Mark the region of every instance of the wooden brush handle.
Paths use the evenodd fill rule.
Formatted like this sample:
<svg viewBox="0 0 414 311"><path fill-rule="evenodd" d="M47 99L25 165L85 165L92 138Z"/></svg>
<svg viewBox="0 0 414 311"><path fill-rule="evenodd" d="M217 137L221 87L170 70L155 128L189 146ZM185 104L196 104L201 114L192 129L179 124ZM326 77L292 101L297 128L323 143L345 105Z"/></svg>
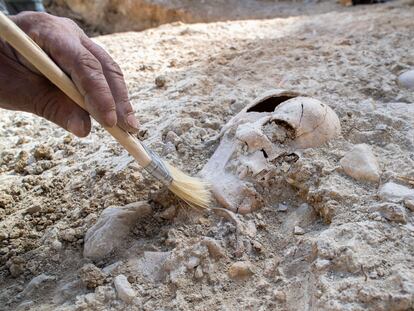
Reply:
<svg viewBox="0 0 414 311"><path fill-rule="evenodd" d="M77 104L87 111L84 101L84 97L79 92L73 82L54 62L46 53L11 20L0 11L0 36L16 50L40 72ZM143 147L140 142L127 132L117 126L111 128L105 127L106 130L133 156L142 167L146 167L152 160Z"/></svg>

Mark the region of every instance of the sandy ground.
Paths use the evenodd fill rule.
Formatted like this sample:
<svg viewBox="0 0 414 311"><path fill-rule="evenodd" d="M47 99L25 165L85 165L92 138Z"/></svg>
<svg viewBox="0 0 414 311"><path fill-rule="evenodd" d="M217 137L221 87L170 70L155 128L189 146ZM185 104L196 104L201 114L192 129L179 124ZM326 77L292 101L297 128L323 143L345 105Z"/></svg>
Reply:
<svg viewBox="0 0 414 311"><path fill-rule="evenodd" d="M334 109L342 123L342 136L321 147L303 150L286 177L269 189L277 202L248 215L218 214L212 211L198 212L187 209L133 162L131 158L97 125L87 139L78 139L43 120L24 113L0 111L0 310L413 310L414 306L414 203L405 197L381 195L378 190L388 182L398 182L414 198L411 181L400 177L414 178L414 94L399 88L395 82L399 73L414 66L414 6L407 2L392 2L387 4L345 8L337 12L277 19L239 21L189 25L178 23L144 31L115 34L96 38L120 64L125 74L132 102L143 125L139 137L175 165L192 174L199 172L218 146L220 130L228 120L263 92L277 87L293 90L319 99ZM129 225L131 230L108 255L93 260L83 257L85 234L97 221L105 208L146 201L133 205L151 211ZM354 146L363 143L369 144L380 164L380 182L357 181L343 172L338 161ZM114 279L121 274L126 276L135 296L129 301L114 285ZM162 87L156 87L155 79L165 81Z"/></svg>

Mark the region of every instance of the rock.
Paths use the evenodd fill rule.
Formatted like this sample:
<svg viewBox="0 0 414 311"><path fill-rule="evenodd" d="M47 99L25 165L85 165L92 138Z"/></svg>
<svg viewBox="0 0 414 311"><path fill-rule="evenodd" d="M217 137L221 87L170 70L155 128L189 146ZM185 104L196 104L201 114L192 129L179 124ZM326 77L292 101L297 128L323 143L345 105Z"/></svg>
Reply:
<svg viewBox="0 0 414 311"><path fill-rule="evenodd" d="M386 201L395 202L401 202L405 200L414 200L414 189L409 188L405 186L392 182L388 182L382 186L381 187L378 192L380 198Z"/></svg>
<svg viewBox="0 0 414 311"><path fill-rule="evenodd" d="M46 275L47 274L40 274L32 279L21 293L22 296L26 296L30 295L33 291L40 287L42 284L43 283L50 280L55 280L55 277Z"/></svg>
<svg viewBox="0 0 414 311"><path fill-rule="evenodd" d="M79 271L79 275L83 283L87 288L92 289L96 288L98 286L103 284L105 280L106 276L106 274L100 269L94 265L92 264L85 264Z"/></svg>
<svg viewBox="0 0 414 311"><path fill-rule="evenodd" d="M40 145L34 149L34 156L36 160L52 160L53 158L54 153L52 148L49 146L44 145Z"/></svg>
<svg viewBox="0 0 414 311"><path fill-rule="evenodd" d="M0 230L0 241L2 241L8 238L9 236L9 235L5 229L1 229L3 230Z"/></svg>
<svg viewBox="0 0 414 311"><path fill-rule="evenodd" d="M18 256L17 256L10 259L7 264L10 272L13 277L17 277L23 273L25 269L26 263L25 261L22 257Z"/></svg>
<svg viewBox="0 0 414 311"><path fill-rule="evenodd" d="M331 261L326 259L319 259L319 258L314 262L314 266L316 270L321 271L322 271L328 267L331 263Z"/></svg>
<svg viewBox="0 0 414 311"><path fill-rule="evenodd" d="M398 83L400 87L411 90L414 90L414 70L410 70L401 74L398 78Z"/></svg>
<svg viewBox="0 0 414 311"><path fill-rule="evenodd" d="M35 204L31 206L27 208L26 207L25 213L29 214L33 214L41 211L41 206L37 204Z"/></svg>
<svg viewBox="0 0 414 311"><path fill-rule="evenodd" d="M409 200L405 200L404 203L405 207L409 209L410 211L414 212L414 200L407 199ZM1 237L0 235L0 239L1 241Z"/></svg>
<svg viewBox="0 0 414 311"><path fill-rule="evenodd" d="M102 270L104 273L109 275L122 264L122 261L118 261L114 263L107 266L102 269Z"/></svg>
<svg viewBox="0 0 414 311"><path fill-rule="evenodd" d="M364 144L355 145L355 146L339 161L346 174L358 180L377 182L380 178L379 167L377 160L371 149L368 145Z"/></svg>
<svg viewBox="0 0 414 311"><path fill-rule="evenodd" d="M197 266L196 270L195 271L194 275L196 279L201 279L203 276L203 271L201 266Z"/></svg>
<svg viewBox="0 0 414 311"><path fill-rule="evenodd" d="M171 206L164 210L159 214L161 218L168 220L171 220L175 218L177 214L177 208L175 206Z"/></svg>
<svg viewBox="0 0 414 311"><path fill-rule="evenodd" d="M383 216L385 218L390 221L401 223L407 223L407 217L405 209L402 205L397 204L393 203L387 203L389 202L381 204L377 207L377 209Z"/></svg>
<svg viewBox="0 0 414 311"><path fill-rule="evenodd" d="M146 202L142 201L133 203L132 203L122 207L109 207L104 210L95 225L90 228L85 235L84 256L94 260L99 260L105 258L110 253L123 243L133 225L137 222L139 218L145 217L151 213L151 207Z"/></svg>
<svg viewBox="0 0 414 311"><path fill-rule="evenodd" d="M145 276L150 279L154 281L160 280L164 278L166 273L164 268L164 264L171 254L171 252L150 252L146 251L148 252L144 252L144 256L137 261L135 265L139 271Z"/></svg>
<svg viewBox="0 0 414 311"><path fill-rule="evenodd" d="M273 296L277 301L281 302L285 302L286 300L286 293L284 291L280 290L274 290L273 292Z"/></svg>
<svg viewBox="0 0 414 311"><path fill-rule="evenodd" d="M219 242L211 238L207 237L205 237L201 243L207 246L209 252L211 256L215 259L222 258L220 257L225 257L225 250L220 246Z"/></svg>
<svg viewBox="0 0 414 311"><path fill-rule="evenodd" d="M286 212L288 209L288 205L280 203L279 204L277 210L277 211L282 212Z"/></svg>
<svg viewBox="0 0 414 311"><path fill-rule="evenodd" d="M240 261L232 264L229 269L228 272L229 277L236 280L243 280L247 279L253 275L254 274L253 272L252 265L250 262L246 261Z"/></svg>
<svg viewBox="0 0 414 311"><path fill-rule="evenodd" d="M167 80L165 76L161 75L155 78L155 83L158 88L160 88L165 86Z"/></svg>
<svg viewBox="0 0 414 311"><path fill-rule="evenodd" d="M304 229L298 226L295 226L293 232L295 235L304 235L305 233Z"/></svg>
<svg viewBox="0 0 414 311"><path fill-rule="evenodd" d="M135 298L136 294L135 290L132 288L126 276L121 274L114 278L114 284L119 298L123 301L127 303L131 303L134 298Z"/></svg>
<svg viewBox="0 0 414 311"><path fill-rule="evenodd" d="M76 239L76 232L73 228L69 228L61 232L60 236L63 241L74 242Z"/></svg>

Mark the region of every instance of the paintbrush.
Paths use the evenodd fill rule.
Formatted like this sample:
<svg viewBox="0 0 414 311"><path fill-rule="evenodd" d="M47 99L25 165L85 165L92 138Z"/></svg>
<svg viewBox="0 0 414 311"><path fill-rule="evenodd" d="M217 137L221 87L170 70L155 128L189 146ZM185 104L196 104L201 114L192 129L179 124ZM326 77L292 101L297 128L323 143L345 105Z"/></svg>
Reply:
<svg viewBox="0 0 414 311"><path fill-rule="evenodd" d="M163 183L175 194L191 206L196 207L207 208L210 200L210 192L208 184L200 179L189 176L165 162L154 152L147 148L137 139L130 134L119 127L104 127L136 160L136 161L152 175ZM47 78L70 98L81 107L87 111L83 97L79 92L73 82L54 62L45 52L10 19L0 12L0 37L8 43L41 73Z"/></svg>

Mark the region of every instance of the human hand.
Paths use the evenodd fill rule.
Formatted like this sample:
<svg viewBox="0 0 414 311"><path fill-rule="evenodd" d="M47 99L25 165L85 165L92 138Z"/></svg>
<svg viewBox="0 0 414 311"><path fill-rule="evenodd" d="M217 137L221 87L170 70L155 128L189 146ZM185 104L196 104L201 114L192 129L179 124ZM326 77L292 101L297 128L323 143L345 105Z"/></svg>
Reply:
<svg viewBox="0 0 414 311"><path fill-rule="evenodd" d="M44 13L24 12L10 18L35 41L57 64L73 81L84 98L87 109L98 122L107 127L119 126L128 132L135 132L138 127L138 122L134 115L121 69L105 50L88 38L84 32L71 20L54 16ZM89 113L81 108L56 87L40 74L9 45L0 39L0 108L30 112L45 118L80 137L86 136L90 132L91 124Z"/></svg>

